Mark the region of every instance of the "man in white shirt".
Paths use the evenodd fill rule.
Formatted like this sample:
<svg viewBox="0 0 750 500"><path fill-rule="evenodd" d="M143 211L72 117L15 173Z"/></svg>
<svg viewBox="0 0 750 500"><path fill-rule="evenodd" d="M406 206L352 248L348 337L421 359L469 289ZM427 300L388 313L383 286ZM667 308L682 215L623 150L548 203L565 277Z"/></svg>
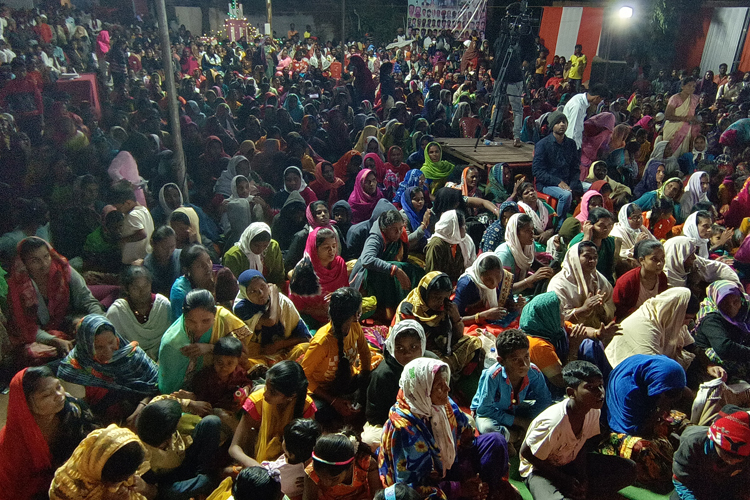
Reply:
<svg viewBox="0 0 750 500"><path fill-rule="evenodd" d="M601 371L593 363L577 360L566 365L562 372L566 387L566 399L549 407L533 420L529 427L520 452L521 460L519 470L534 500L566 500L570 498L612 498L620 490L634 483L636 479L636 464L628 459L591 452L584 448L588 440L600 434L599 420L604 399L604 383Z"/></svg>
<svg viewBox="0 0 750 500"><path fill-rule="evenodd" d="M563 112L568 120L569 126L566 132L566 136L574 140L579 151L581 150L583 137L583 126L584 122L587 117L587 111L591 106L596 107L605 98L608 93L607 89L601 83L593 86L588 92L575 95L564 107Z"/></svg>

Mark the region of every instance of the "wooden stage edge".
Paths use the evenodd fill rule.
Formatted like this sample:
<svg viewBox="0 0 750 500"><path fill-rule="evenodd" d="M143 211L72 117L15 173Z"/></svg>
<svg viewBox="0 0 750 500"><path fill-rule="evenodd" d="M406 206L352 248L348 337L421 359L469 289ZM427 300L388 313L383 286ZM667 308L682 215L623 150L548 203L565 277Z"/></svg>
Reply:
<svg viewBox="0 0 750 500"><path fill-rule="evenodd" d="M519 148L513 147L512 140L504 139L496 139L503 144L495 146L485 146L482 139L475 150L476 139L464 138L436 138L436 141L443 147L443 155L453 157L468 165L472 165L482 168L500 163L507 163L511 168L530 167L533 158L534 144L525 144Z"/></svg>

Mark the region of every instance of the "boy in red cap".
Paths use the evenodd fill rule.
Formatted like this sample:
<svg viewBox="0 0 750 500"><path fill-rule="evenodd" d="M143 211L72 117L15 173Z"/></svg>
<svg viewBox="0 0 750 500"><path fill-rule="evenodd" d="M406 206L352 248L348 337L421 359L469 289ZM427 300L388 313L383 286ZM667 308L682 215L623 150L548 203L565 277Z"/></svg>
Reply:
<svg viewBox="0 0 750 500"><path fill-rule="evenodd" d="M673 481L675 488L670 500L706 500L710 499L737 500L749 498L747 489L750 482L750 470L747 466L747 458L750 454L750 412L732 405L726 405L722 410L719 417L710 427L700 426L693 426L686 429L681 436L679 448L674 455L673 464Z"/></svg>

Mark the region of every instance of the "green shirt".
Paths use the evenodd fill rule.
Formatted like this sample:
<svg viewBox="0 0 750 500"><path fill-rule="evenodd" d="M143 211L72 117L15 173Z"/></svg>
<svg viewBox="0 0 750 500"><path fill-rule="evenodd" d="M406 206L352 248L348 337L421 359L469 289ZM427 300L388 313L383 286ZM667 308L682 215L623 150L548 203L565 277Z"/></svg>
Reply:
<svg viewBox="0 0 750 500"><path fill-rule="evenodd" d="M615 237L609 236L603 240L598 252L597 270L614 286L615 280L614 276L615 272ZM575 244L581 242L583 239L583 233L581 232L572 239L569 245L569 248Z"/></svg>

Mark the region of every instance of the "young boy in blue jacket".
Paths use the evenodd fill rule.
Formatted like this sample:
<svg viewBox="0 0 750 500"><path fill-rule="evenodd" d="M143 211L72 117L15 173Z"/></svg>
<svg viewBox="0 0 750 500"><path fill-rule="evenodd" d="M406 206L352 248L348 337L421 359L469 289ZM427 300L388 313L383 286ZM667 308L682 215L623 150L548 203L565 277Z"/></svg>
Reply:
<svg viewBox="0 0 750 500"><path fill-rule="evenodd" d="M530 360L528 337L519 329L510 329L499 335L496 341L497 363L484 370L481 376L478 389L471 403L471 409L474 416L480 433L501 432L508 442L510 455L515 455L516 445L520 445L530 422L545 409L552 404L552 398L542 373Z"/></svg>

